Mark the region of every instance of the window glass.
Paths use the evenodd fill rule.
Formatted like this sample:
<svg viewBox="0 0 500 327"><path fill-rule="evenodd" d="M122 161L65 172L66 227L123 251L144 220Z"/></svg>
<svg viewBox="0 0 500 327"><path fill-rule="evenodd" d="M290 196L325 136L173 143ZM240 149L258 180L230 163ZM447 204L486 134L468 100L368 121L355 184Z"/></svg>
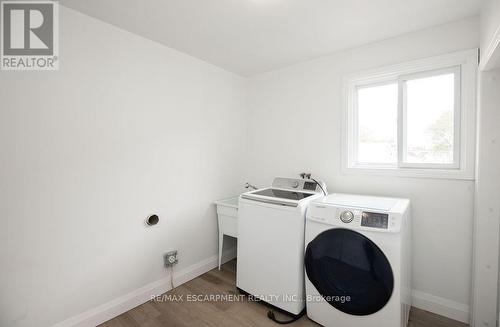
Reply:
<svg viewBox="0 0 500 327"><path fill-rule="evenodd" d="M357 93L358 113L358 162L362 163L397 164L397 127L398 95L398 87L397 83L359 88Z"/></svg>
<svg viewBox="0 0 500 327"><path fill-rule="evenodd" d="M411 163L452 164L454 160L454 141L455 75L452 73L429 77L409 80L405 82L406 90L406 132L406 147L404 150L404 162Z"/></svg>

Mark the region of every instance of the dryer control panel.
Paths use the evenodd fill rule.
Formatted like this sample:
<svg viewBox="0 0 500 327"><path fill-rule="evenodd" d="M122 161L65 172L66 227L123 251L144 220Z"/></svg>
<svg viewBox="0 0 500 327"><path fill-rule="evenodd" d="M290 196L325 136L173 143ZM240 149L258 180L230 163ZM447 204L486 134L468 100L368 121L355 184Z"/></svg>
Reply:
<svg viewBox="0 0 500 327"><path fill-rule="evenodd" d="M396 233L400 231L401 227L402 218L401 214L385 212L371 209L363 209L352 207L342 207L332 206L315 203L311 203L307 215L307 219L331 225L353 229Z"/></svg>

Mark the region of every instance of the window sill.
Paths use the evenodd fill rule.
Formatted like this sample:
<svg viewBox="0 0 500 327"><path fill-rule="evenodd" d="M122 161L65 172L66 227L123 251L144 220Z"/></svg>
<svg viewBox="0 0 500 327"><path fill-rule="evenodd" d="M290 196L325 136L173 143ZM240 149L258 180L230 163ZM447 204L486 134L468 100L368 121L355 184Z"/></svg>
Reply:
<svg viewBox="0 0 500 327"><path fill-rule="evenodd" d="M341 172L345 175L370 175L375 176L396 177L411 178L434 179L466 180L475 180L475 176L474 171L469 171L462 169L436 169L414 168L377 167L356 166L352 167L343 167Z"/></svg>

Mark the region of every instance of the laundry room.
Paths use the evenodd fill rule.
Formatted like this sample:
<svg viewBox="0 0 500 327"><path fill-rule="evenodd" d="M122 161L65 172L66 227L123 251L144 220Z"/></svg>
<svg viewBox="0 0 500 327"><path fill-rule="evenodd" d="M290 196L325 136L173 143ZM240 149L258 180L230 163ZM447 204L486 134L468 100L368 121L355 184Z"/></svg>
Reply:
<svg viewBox="0 0 500 327"><path fill-rule="evenodd" d="M495 327L499 324L500 157L500 0L327 0L142 0L0 0L0 327L122 327L217 326L434 327Z"/></svg>

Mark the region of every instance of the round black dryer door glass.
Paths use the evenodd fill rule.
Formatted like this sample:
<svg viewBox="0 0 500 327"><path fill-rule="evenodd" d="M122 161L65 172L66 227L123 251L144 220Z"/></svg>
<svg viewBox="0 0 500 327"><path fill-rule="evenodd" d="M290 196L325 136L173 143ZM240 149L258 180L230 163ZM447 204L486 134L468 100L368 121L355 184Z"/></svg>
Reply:
<svg viewBox="0 0 500 327"><path fill-rule="evenodd" d="M352 230L339 228L328 230L320 234L307 245L305 257L305 264L307 276L323 298L335 308L346 313L360 316L373 314L383 308L390 298L393 290L394 281L392 269L385 255L376 244L366 237Z"/></svg>

